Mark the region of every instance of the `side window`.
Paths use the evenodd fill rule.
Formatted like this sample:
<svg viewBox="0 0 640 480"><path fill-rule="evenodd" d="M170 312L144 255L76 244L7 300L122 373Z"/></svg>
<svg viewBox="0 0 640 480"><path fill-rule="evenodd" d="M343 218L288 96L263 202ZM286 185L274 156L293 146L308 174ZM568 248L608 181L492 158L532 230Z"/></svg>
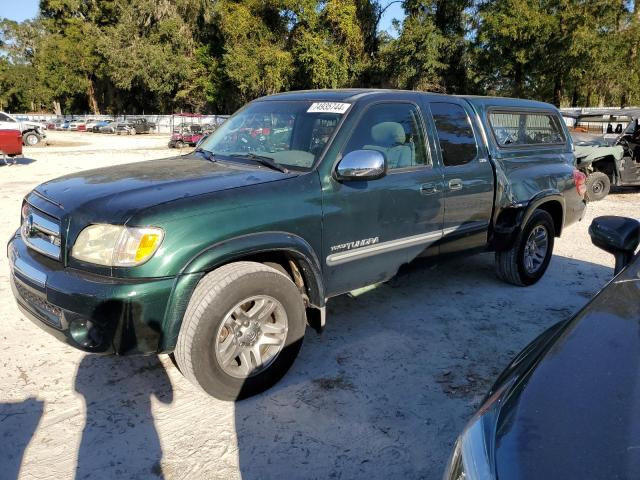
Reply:
<svg viewBox="0 0 640 480"><path fill-rule="evenodd" d="M499 146L503 147L507 146L563 144L565 141L564 135L559 120L556 115L541 113L509 112L491 112L489 115L489 121L496 140Z"/></svg>
<svg viewBox="0 0 640 480"><path fill-rule="evenodd" d="M470 120L465 110L459 105L451 103L441 102L433 102L430 106L437 132L438 138L442 152L444 165L449 166L463 165L468 163L475 159L477 155L477 146Z"/></svg>
<svg viewBox="0 0 640 480"><path fill-rule="evenodd" d="M10 122L15 123L15 121L11 118L6 115L7 114L0 113L0 121L5 122Z"/></svg>
<svg viewBox="0 0 640 480"><path fill-rule="evenodd" d="M382 103L374 105L365 111L354 130L343 154L344 155L352 151L364 149L380 151L387 157L388 170L430 165L426 152L423 132L418 111L414 105L406 103Z"/></svg>

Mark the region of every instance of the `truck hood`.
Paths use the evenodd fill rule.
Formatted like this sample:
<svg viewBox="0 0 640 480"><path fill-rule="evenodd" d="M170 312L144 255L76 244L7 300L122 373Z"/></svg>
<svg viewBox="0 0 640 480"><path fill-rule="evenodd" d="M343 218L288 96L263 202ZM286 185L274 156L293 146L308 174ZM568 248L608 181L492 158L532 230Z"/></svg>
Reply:
<svg viewBox="0 0 640 480"><path fill-rule="evenodd" d="M637 256L635 263L626 273L621 274L573 319L547 344L545 352L530 364L525 357L519 364L529 365L514 385L501 407L494 440L497 478L527 480L546 478L637 478L640 470L640 343L640 282L638 278L640 262Z"/></svg>
<svg viewBox="0 0 640 480"><path fill-rule="evenodd" d="M21 123L23 127L24 130L26 126L27 127L43 129L46 129L46 125L45 124L28 121L22 121Z"/></svg>
<svg viewBox="0 0 640 480"><path fill-rule="evenodd" d="M147 208L170 202L178 199L198 196L220 191L280 180L294 175L238 163L211 162L198 155L189 155L179 157L141 162L85 171L61 177L42 184L35 189L37 196L44 197L53 205L57 205L54 216L83 215L88 222L123 223L134 214Z"/></svg>

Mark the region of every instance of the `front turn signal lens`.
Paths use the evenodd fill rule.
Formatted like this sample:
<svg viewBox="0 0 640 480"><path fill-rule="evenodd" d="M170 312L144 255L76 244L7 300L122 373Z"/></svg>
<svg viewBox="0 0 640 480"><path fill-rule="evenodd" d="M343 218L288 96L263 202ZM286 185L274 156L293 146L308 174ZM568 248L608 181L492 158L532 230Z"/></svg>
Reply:
<svg viewBox="0 0 640 480"><path fill-rule="evenodd" d="M161 235L154 233L150 233L142 236L139 242L135 257L135 262L141 262L150 257L155 251L161 240Z"/></svg>

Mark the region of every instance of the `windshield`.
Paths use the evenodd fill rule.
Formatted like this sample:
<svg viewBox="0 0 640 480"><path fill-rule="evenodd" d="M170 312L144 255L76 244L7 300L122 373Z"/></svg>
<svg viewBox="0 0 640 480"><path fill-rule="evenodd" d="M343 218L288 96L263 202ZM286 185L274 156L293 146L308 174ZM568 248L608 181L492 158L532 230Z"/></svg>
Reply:
<svg viewBox="0 0 640 480"><path fill-rule="evenodd" d="M316 103L301 101L264 101L251 104L231 117L201 144L201 148L212 152L215 156L228 157L246 154L260 155L269 157L282 166L303 169L310 169L322 151L349 105L341 103Z"/></svg>

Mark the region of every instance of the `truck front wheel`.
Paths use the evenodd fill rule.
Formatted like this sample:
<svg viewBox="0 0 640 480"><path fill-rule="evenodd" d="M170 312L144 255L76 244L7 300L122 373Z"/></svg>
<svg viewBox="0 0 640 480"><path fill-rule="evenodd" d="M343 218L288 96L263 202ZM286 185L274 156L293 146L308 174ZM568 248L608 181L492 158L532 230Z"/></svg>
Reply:
<svg viewBox="0 0 640 480"><path fill-rule="evenodd" d="M40 137L34 132L26 132L23 136L23 141L24 145L31 146L37 145L40 141Z"/></svg>
<svg viewBox="0 0 640 480"><path fill-rule="evenodd" d="M539 209L534 211L528 222L520 232L512 246L507 250L496 252L495 257L496 271L499 278L509 283L520 286L528 286L537 282L544 274L549 264L553 251L555 232L553 219L548 212Z"/></svg>
<svg viewBox="0 0 640 480"><path fill-rule="evenodd" d="M596 201L601 200L607 196L610 190L611 185L609 177L605 173L596 171L588 175L585 183L586 189L585 197L587 201Z"/></svg>
<svg viewBox="0 0 640 480"><path fill-rule="evenodd" d="M199 282L188 305L180 331L175 352L175 358L181 371L191 382L200 387L207 393L221 400L237 400L257 394L269 388L281 379L293 363L301 347L305 330L305 310L301 295L289 277L274 268L256 262L236 262L219 268L208 274Z"/></svg>

